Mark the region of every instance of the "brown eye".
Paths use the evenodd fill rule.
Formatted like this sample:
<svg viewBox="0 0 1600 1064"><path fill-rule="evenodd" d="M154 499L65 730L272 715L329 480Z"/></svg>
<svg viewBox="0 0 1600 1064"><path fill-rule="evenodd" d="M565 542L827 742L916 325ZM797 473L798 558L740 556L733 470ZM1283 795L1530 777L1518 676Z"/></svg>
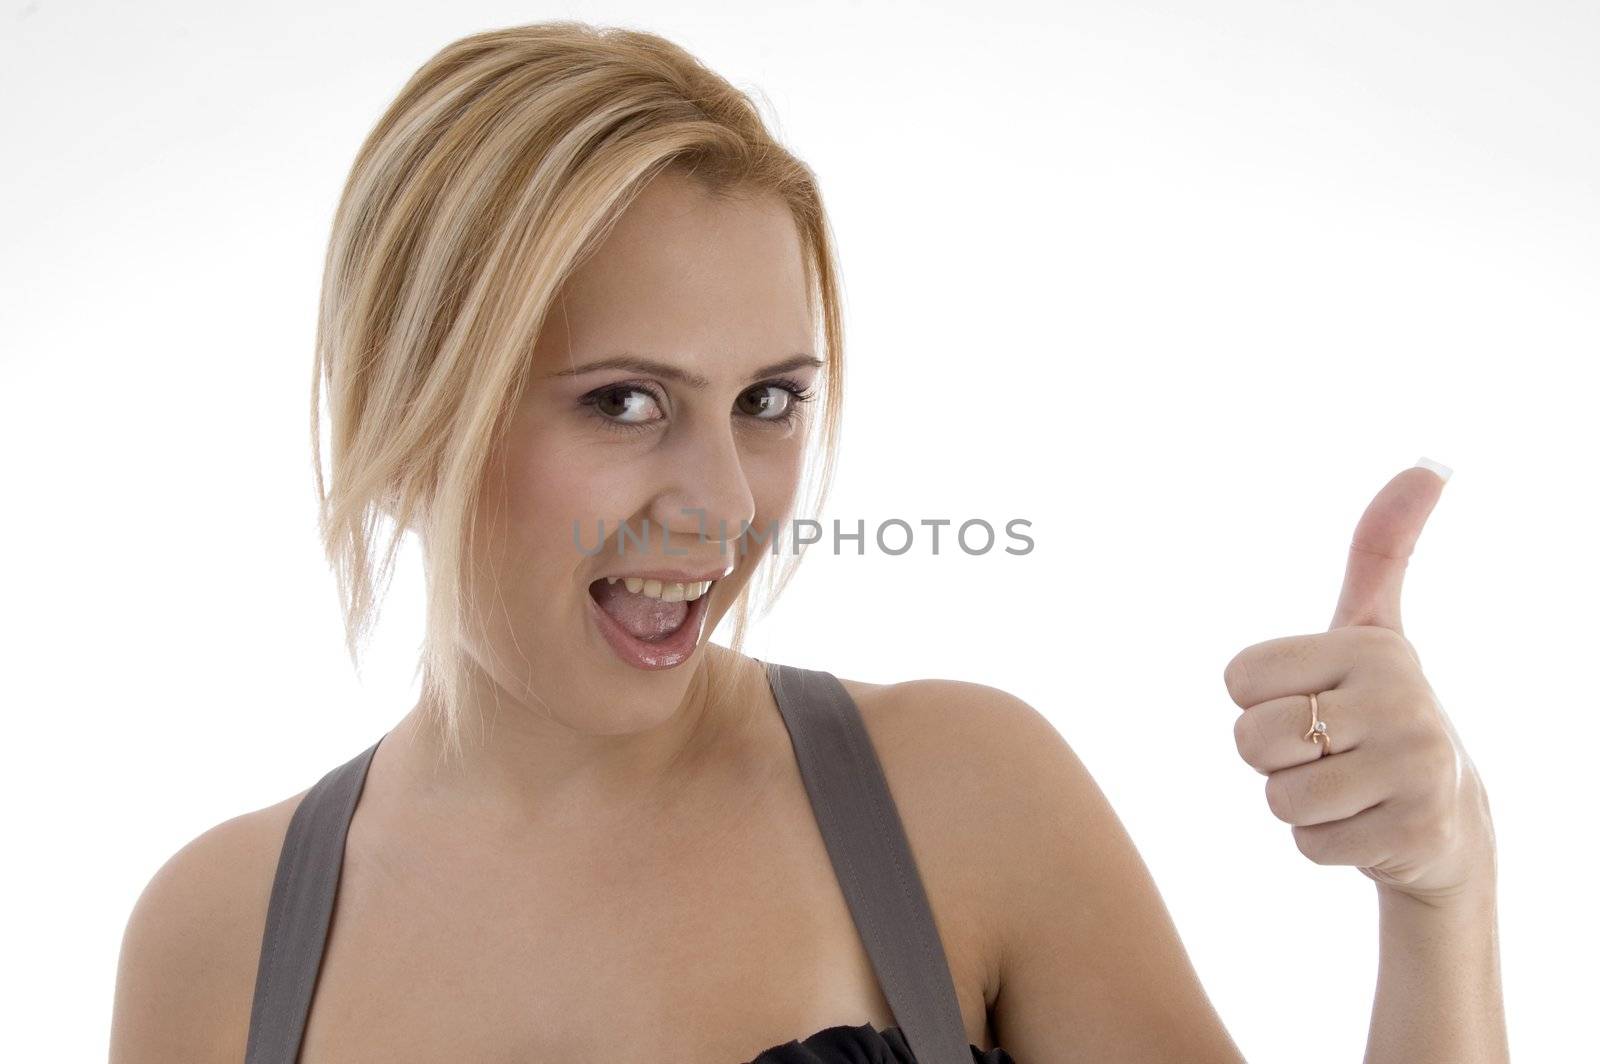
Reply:
<svg viewBox="0 0 1600 1064"><path fill-rule="evenodd" d="M597 412L609 419L630 425L638 425L659 419L659 406L653 393L641 388L629 386L612 388L599 393L592 399L592 404ZM658 416L650 417L650 409L655 407Z"/></svg>
<svg viewBox="0 0 1600 1064"><path fill-rule="evenodd" d="M763 420L781 420L787 416L794 394L787 389L778 385L761 385L742 394L738 403L742 412Z"/></svg>

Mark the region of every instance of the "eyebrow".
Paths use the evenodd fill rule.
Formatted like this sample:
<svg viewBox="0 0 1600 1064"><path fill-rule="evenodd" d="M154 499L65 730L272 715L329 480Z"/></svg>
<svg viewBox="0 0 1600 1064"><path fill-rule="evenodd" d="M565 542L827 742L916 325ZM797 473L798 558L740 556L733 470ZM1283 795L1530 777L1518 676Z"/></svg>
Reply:
<svg viewBox="0 0 1600 1064"><path fill-rule="evenodd" d="M698 388L708 387L711 383L708 378L685 370L673 364L624 352L624 353L546 374L551 377L579 376L607 369L620 369L649 374ZM751 379L769 376L805 367L820 367L824 365L822 360L810 354L801 353L760 369L753 374Z"/></svg>

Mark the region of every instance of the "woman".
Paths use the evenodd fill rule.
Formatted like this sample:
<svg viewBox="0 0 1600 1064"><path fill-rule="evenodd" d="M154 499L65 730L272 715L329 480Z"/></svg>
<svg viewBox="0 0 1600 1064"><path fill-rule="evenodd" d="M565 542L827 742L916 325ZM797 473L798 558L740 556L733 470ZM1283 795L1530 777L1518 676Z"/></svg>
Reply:
<svg viewBox="0 0 1600 1064"><path fill-rule="evenodd" d="M417 72L362 147L341 201L326 263L312 419L326 545L341 582L352 656L359 650L400 536L376 559L379 517L420 536L428 566L429 622L419 703L377 743L296 796L216 826L172 857L141 895L124 938L110 1053L113 1061L604 1061L1240 1061L1208 1001L1145 867L1092 778L1046 718L1004 691L948 680L872 685L740 654L758 570L772 599L793 571L762 564L820 461L819 508L832 466L842 381L841 321L831 238L813 175L772 139L748 100L673 44L651 35L557 22L478 34L450 45ZM1480 786L1432 701L1398 625L1399 572L1443 481L1421 469L1396 477L1364 518L1333 631L1249 647L1226 670L1240 714L1239 744L1312 859L1362 865L1383 896L1384 954L1369 1062L1504 1060L1493 960L1493 839ZM315 421L322 388L329 398L332 474L324 485ZM736 621L731 649L706 641L730 610ZM1343 760L1339 776L1312 775L1325 755Z"/></svg>

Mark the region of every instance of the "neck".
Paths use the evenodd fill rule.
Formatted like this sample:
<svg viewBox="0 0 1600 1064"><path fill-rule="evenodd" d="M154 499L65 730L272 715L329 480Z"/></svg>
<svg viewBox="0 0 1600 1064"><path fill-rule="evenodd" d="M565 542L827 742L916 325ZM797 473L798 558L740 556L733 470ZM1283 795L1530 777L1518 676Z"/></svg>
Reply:
<svg viewBox="0 0 1600 1064"><path fill-rule="evenodd" d="M446 740L437 708L420 701L384 739L406 793L404 806L438 822L510 838L525 838L538 829L604 828L613 831L656 821L699 785L705 785L736 748L734 741L749 725L748 683L762 677L759 663L708 642L697 655L682 693L669 708L629 706L635 717L619 718L616 703L597 693L593 706L554 706L531 691L518 697L479 668L472 666L472 696L461 709L461 758L446 757Z"/></svg>

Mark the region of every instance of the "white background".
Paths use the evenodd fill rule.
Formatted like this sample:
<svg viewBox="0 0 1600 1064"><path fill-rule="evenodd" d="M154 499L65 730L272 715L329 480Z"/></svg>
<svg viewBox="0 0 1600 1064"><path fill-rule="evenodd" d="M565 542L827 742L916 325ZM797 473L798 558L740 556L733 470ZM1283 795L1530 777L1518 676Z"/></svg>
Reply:
<svg viewBox="0 0 1600 1064"><path fill-rule="evenodd" d="M327 227L356 146L408 76L448 41L479 30L563 15L654 30L677 40L759 99L785 142L820 173L843 259L850 368L843 459L831 516L1030 520L1032 554L812 555L749 653L875 682L941 675L1004 687L1045 712L1095 774L1142 850L1226 1025L1252 1061L1354 1062L1364 1047L1378 957L1374 886L1353 868L1313 865L1266 806L1263 778L1237 756L1222 666L1247 644L1327 627L1354 523L1377 488L1424 454L1456 469L1409 565L1406 629L1489 790L1499 837L1502 972L1516 1059L1565 1060L1592 1040L1596 598L1595 365L1600 323L1600 8L1588 3L981 3L338 4L8 2L0 16L1 184L5 609L5 958L8 1061L103 1059L121 930L140 889L171 852L216 823L294 794L372 742L411 705L409 655L421 633L419 572L409 554L363 686L344 659L333 585L315 539L307 407L316 294Z"/></svg>

